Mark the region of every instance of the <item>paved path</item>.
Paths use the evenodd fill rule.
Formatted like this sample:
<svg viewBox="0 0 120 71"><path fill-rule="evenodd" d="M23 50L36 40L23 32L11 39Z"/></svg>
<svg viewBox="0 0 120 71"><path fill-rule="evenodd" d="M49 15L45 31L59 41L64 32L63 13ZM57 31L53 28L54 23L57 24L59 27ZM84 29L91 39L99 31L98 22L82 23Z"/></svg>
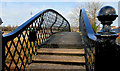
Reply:
<svg viewBox="0 0 120 71"><path fill-rule="evenodd" d="M76 46L75 47L77 46L79 47L83 46L81 40L82 42L80 33L76 32L60 32L58 33L57 33L53 35L44 43L42 44L45 45L51 45L49 46L53 45L58 46L63 46L61 45L65 46L70 47Z"/></svg>

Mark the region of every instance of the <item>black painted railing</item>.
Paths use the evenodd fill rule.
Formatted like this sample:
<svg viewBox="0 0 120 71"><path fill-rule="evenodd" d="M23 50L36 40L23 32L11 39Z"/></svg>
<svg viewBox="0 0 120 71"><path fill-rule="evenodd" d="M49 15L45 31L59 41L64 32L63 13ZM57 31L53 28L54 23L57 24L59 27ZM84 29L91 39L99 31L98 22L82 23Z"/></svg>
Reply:
<svg viewBox="0 0 120 71"><path fill-rule="evenodd" d="M79 28L82 35L82 41L84 45L85 53L86 69L88 71L108 71L115 70L113 71L120 70L118 65L120 61L119 62L120 58L120 45L117 45L116 40L116 39L118 36L115 32L111 30L111 26L109 26L113 23L111 22L114 21L118 15L116 15L116 12L114 8L110 6L106 6L102 8L101 9L97 17L100 22L101 20L101 24L103 24L102 30L96 33L98 34L95 34L93 30L88 17L86 13L85 9L81 9L80 11L79 24L80 27Z"/></svg>
<svg viewBox="0 0 120 71"><path fill-rule="evenodd" d="M85 54L86 68L87 71L94 71L95 56L94 53L95 55L95 48L94 44L95 44L96 37L91 25L88 17L84 8L80 10L79 24L79 28L82 35L82 41L84 45Z"/></svg>
<svg viewBox="0 0 120 71"><path fill-rule="evenodd" d="M70 32L70 25L69 23L62 15L55 11L51 9L46 9L48 10L44 10L40 12L31 18L16 29L9 33L5 35L3 35L2 40L3 44L2 42L2 70L8 70L8 71L13 69L14 71L18 70L22 70L22 69L24 70L27 65L31 63L32 59L31 61L33 55L36 55L37 47L43 43L48 38L53 34L57 32L67 31Z"/></svg>

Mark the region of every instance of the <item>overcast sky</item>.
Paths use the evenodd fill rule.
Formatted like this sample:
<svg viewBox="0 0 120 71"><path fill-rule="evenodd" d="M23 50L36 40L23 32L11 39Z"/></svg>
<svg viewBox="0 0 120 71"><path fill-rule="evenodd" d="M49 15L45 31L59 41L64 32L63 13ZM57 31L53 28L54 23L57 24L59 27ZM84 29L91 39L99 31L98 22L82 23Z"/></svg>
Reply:
<svg viewBox="0 0 120 71"><path fill-rule="evenodd" d="M65 17L68 18L65 16L69 16L68 15L71 11L73 9L77 6L81 4L85 4L84 3L89 1L84 0L84 2L81 0L57 0L59 1L51 0L39 0L41 1L34 0L34 3L33 0L26 1L24 0L25 1L21 0L22 1L18 0L2 0L0 3L0 16L2 19L4 23L2 25L6 26L7 25L20 25L22 24L31 17L33 16L42 10L47 9L53 9L57 11ZM111 2L106 0L102 0L100 1L104 3L104 5L109 5L113 6L116 10L116 11L118 15L118 0L114 0L114 3L113 0L111 0ZM113 25L118 26L118 19L116 19ZM32 11L32 16L31 14ZM90 1L92 0L88 0Z"/></svg>

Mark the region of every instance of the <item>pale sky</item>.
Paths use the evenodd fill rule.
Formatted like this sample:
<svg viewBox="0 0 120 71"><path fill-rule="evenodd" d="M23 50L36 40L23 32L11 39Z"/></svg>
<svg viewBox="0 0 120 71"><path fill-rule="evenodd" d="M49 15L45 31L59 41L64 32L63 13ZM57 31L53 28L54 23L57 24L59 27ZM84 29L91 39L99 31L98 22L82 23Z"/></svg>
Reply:
<svg viewBox="0 0 120 71"><path fill-rule="evenodd" d="M90 1L99 2L97 1L102 2L118 2L120 0L0 0L3 2L92 2Z"/></svg>
<svg viewBox="0 0 120 71"><path fill-rule="evenodd" d="M80 4L84 4L84 3L89 1L85 0L84 1L82 0L41 0L37 1L39 0L33 0L35 1L31 0L27 1L23 0L1 0L0 5L0 17L2 18L3 22L2 26L3 25L5 26L10 24L13 25L20 25L22 24L31 17L38 13L39 12L45 9L53 9L57 11L65 17L68 18L65 16L69 16L68 15L71 11L73 9ZM112 6L116 9L117 15L118 13L118 0L114 0L114 3L113 0L109 1L109 0L100 0L101 2L104 1L103 2L105 6L108 5ZM118 26L118 19L115 20L113 25ZM88 0L91 1L100 1L98 0ZM33 15L29 14L32 12Z"/></svg>

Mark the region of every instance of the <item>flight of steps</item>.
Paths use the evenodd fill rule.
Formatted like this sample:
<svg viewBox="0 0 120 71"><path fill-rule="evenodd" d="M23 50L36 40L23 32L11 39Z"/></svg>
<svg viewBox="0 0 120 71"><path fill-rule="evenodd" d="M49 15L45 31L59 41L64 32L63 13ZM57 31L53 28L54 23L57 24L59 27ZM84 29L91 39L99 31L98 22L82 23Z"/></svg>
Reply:
<svg viewBox="0 0 120 71"><path fill-rule="evenodd" d="M85 55L84 49L77 49L61 48L41 48L37 50L37 55L32 57L32 61L33 61L26 69L26 71L37 71L35 70L40 71L54 71L52 70L57 71L86 71L85 68L85 59L84 55Z"/></svg>

